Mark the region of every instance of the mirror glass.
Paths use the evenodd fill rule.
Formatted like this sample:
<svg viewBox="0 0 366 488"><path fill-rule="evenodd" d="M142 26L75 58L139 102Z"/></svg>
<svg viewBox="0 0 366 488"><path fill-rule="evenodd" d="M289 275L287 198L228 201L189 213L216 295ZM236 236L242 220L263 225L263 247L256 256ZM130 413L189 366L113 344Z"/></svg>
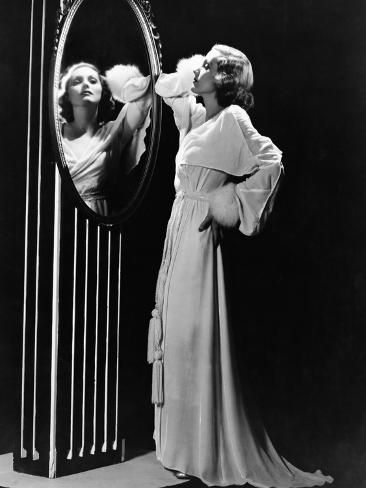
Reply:
<svg viewBox="0 0 366 488"><path fill-rule="evenodd" d="M54 79L54 114L61 165L85 209L103 221L118 220L134 202L142 191L149 172L148 167L152 161L151 146L158 133L157 100L153 90L153 82L160 67L154 54L154 42L150 40L151 30L145 17L139 13L138 4L132 0L111 0L104 2L97 0L78 0L70 10L62 28L56 56Z"/></svg>

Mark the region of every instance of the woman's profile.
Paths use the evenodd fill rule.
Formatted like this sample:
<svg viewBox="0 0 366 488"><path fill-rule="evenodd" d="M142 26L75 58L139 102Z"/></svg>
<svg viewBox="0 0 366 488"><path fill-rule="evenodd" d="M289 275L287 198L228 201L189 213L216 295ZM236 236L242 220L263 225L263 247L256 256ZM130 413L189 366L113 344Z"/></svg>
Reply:
<svg viewBox="0 0 366 488"><path fill-rule="evenodd" d="M149 111L151 103L150 86L150 77L143 77L136 66L128 65L118 65L108 70L104 77L94 64L80 62L68 67L61 76L59 95L60 116L62 121L62 139L65 159L74 184L84 202L97 214L106 216L117 211L111 203L116 181L116 174L127 173L137 165L142 154L145 150L144 138L149 121ZM113 121L115 99L124 104L117 117ZM121 162L121 156L124 151L124 157Z"/></svg>
<svg viewBox="0 0 366 488"><path fill-rule="evenodd" d="M155 437L157 457L165 468L174 471L177 477L197 477L209 486L250 485L263 488L284 488L320 485L333 480L320 472L308 473L297 469L276 452L256 412L249 409L248 393L241 391L231 343L227 291L220 239L220 228L234 227L247 236L259 233L271 210L282 172L281 152L269 138L261 136L253 126L247 112L253 105L252 87L253 75L251 64L242 52L224 45L215 45L206 57L198 56L180 62L176 73L161 75L156 85L156 91L173 110L175 122L180 133L180 144L176 159L175 189L176 195L167 229L162 261L156 289L156 302L149 328L148 360L153 364L152 400L155 405ZM197 103L196 95L202 97L204 104Z"/></svg>

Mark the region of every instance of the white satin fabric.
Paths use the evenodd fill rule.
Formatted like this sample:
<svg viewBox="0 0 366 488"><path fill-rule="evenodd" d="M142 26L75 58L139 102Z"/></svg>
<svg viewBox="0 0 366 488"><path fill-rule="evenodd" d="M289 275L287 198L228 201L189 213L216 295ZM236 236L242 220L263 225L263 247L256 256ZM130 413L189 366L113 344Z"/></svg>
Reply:
<svg viewBox="0 0 366 488"><path fill-rule="evenodd" d="M155 408L155 437L157 457L165 468L184 472L199 478L209 486L243 485L248 482L253 486L266 488L273 487L284 488L320 485L333 480L317 472L313 474L300 471L278 455L250 404L248 393L240 389L231 342L224 269L220 245L214 245L211 228L199 233L198 228L208 212L207 194L225 184L231 175L254 174L237 186L236 191L241 220L241 231L249 235L258 231L264 211L275 190L281 170L281 153L268 138L261 137L252 126L247 113L238 107L229 107L209 121L205 123L205 109L190 96L178 98L176 74L162 76L156 85L156 90L173 109L176 122L181 134L181 144L176 160L175 186L177 193L168 225L163 257L156 290L156 310L160 316L162 327L163 377L164 402Z"/></svg>

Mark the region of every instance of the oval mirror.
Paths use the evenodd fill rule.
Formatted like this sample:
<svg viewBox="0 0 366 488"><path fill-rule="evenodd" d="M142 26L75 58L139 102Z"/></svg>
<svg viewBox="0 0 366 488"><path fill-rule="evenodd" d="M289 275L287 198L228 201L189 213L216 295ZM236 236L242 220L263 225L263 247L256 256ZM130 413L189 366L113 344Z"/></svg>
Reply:
<svg viewBox="0 0 366 488"><path fill-rule="evenodd" d="M138 206L148 185L154 165L160 134L161 102L154 92L154 83L160 72L161 62L160 40L152 20L151 6L147 0L76 0L63 3L58 23L53 66L51 72L50 108L51 124L62 180L69 188L76 205L82 207L99 222L108 225L126 220Z"/></svg>

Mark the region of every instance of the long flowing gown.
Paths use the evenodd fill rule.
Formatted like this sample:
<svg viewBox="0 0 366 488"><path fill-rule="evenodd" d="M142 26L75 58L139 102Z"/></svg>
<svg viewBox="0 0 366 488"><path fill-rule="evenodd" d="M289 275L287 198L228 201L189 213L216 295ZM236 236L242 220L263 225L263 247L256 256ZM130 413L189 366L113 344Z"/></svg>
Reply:
<svg viewBox="0 0 366 488"><path fill-rule="evenodd" d="M245 111L237 106L230 106L205 122L205 108L191 96L180 96L179 80L176 74L160 76L155 89L173 109L176 124L180 132L180 147L176 158L175 199L168 225L162 261L156 291L156 304L149 330L149 358L153 365L153 400L155 404L155 437L157 457L165 468L180 471L199 478L209 486L242 485L246 483L263 488L275 487L282 488L322 485L333 480L319 472L313 473L302 472L277 454L260 421L250 409L246 392L241 392L231 344L224 271L220 246L214 242L211 227L201 233L197 230L208 213L210 193L225 184L231 176L252 175L236 186L236 199L240 216L240 231L247 235L257 232L269 212L281 173L281 152L269 139L258 134Z"/></svg>
<svg viewBox="0 0 366 488"><path fill-rule="evenodd" d="M125 104L115 120L106 123L99 127L93 136L83 155L78 157L72 149L72 142L63 136L63 144L64 154L73 182L81 197L85 202L95 213L105 216L109 214L108 201L108 188L113 178L113 174L117 173L121 163L121 155L125 148L123 160L123 171L126 175L137 165L146 148L144 141L147 129L150 123L150 118L146 111L142 110L139 101L133 101ZM125 130L126 122L129 126L129 130Z"/></svg>

